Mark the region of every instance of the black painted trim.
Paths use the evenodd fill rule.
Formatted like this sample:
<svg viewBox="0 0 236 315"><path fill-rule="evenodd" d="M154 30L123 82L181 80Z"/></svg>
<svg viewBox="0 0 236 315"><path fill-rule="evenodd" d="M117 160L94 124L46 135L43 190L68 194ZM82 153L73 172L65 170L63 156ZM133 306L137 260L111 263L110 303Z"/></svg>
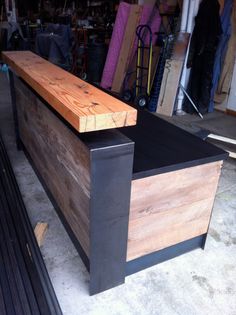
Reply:
<svg viewBox="0 0 236 315"><path fill-rule="evenodd" d="M180 163L175 165L175 164L157 169L151 169L147 171L143 171L138 173L133 173L133 175L132 179L135 180L157 175L176 171L185 169L197 166L215 162L222 161L228 158L228 154L222 153L221 155L217 155L199 160L194 160L182 163Z"/></svg>
<svg viewBox="0 0 236 315"><path fill-rule="evenodd" d="M206 249L205 248L206 243L208 235L208 230L207 233L204 235L201 247L202 250ZM211 222L210 220L209 222ZM208 228L209 230L209 227Z"/></svg>
<svg viewBox="0 0 236 315"><path fill-rule="evenodd" d="M163 249L152 253L141 257L127 262L126 265L126 274L127 276L160 263L171 259L198 248L202 248L204 241L205 243L206 234L202 235L183 242L177 244Z"/></svg>
<svg viewBox="0 0 236 315"><path fill-rule="evenodd" d="M90 217L90 294L93 295L121 284L125 282L125 275L128 234L128 228L130 204L131 185L133 161L134 144L130 142L126 144L101 150L91 150L91 194Z"/></svg>

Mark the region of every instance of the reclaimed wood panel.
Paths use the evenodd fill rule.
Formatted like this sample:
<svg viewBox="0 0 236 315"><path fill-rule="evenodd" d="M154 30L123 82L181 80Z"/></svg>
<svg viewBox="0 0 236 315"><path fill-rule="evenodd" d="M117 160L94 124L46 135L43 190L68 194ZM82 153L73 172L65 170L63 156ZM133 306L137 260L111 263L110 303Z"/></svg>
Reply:
<svg viewBox="0 0 236 315"><path fill-rule="evenodd" d="M179 87L179 83L182 71L183 64L183 60L175 60L167 59L165 65L165 67L162 81L160 93L156 112L163 115L168 116L172 116L174 109L177 92Z"/></svg>
<svg viewBox="0 0 236 315"><path fill-rule="evenodd" d="M90 191L90 156L89 151L79 138L54 115L25 84L15 77L15 87L20 137L37 169L57 203L70 227L80 243L87 256L89 256L89 213Z"/></svg>
<svg viewBox="0 0 236 315"><path fill-rule="evenodd" d="M91 85L83 81L69 73L29 51L14 51L2 53L2 59L21 77L67 121L79 132L84 132L136 125L137 111L119 100Z"/></svg>
<svg viewBox="0 0 236 315"><path fill-rule="evenodd" d="M180 60L184 61L186 57L186 53L189 42L190 34L188 33L183 32L179 32L178 36L177 37L174 45L171 59L174 60Z"/></svg>
<svg viewBox="0 0 236 315"><path fill-rule="evenodd" d="M209 223L222 163L223 162L219 161L163 174L148 177L141 179L133 180L132 184L128 239L127 261L129 261L142 256L203 234L207 233Z"/></svg>
<svg viewBox="0 0 236 315"><path fill-rule="evenodd" d="M173 50L171 59L166 60L165 68L162 81L159 99L158 100L157 108L156 112L163 115L168 116L172 116L173 112L174 112L177 93L179 89L179 84L181 77L183 67L187 49L189 41L190 34L182 32L180 32L177 37Z"/></svg>

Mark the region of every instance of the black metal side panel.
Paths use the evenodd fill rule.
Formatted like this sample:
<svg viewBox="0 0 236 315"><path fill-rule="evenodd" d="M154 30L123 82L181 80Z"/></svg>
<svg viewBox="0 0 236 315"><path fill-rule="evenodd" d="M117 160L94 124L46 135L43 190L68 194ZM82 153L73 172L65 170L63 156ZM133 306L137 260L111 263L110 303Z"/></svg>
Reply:
<svg viewBox="0 0 236 315"><path fill-rule="evenodd" d="M130 199L133 160L134 146L132 142L118 146L113 146L101 149L91 150L91 176L92 182L91 189L90 224L90 295L95 294L124 283L126 273L125 269L126 265L126 261Z"/></svg>
<svg viewBox="0 0 236 315"><path fill-rule="evenodd" d="M198 248L202 248L205 241L206 234L204 234L199 236L183 242L177 244L163 249L144 256L127 262L126 267L126 274L127 276L135 273L142 270L150 267L157 264L168 260L181 255L188 252Z"/></svg>

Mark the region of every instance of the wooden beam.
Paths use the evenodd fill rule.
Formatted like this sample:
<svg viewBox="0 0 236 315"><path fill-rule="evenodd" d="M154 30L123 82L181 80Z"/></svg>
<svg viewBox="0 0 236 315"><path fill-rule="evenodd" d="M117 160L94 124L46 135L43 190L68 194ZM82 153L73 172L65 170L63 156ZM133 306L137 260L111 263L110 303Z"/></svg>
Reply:
<svg viewBox="0 0 236 315"><path fill-rule="evenodd" d="M9 65L16 74L22 78L70 124L79 132L84 132L136 125L137 111L119 100L91 85L87 83L29 51L14 51L1 53L3 61Z"/></svg>
<svg viewBox="0 0 236 315"><path fill-rule="evenodd" d="M41 247L43 244L45 237L48 227L48 224L43 222L38 222L34 229L35 236L39 247Z"/></svg>
<svg viewBox="0 0 236 315"><path fill-rule="evenodd" d="M166 61L165 68L162 81L160 93L158 101L157 111L156 112L163 115L168 116L172 116L174 109L175 102L176 96L178 90L180 78L182 70L183 62L182 60L175 60L167 59Z"/></svg>
<svg viewBox="0 0 236 315"><path fill-rule="evenodd" d="M136 35L136 27L138 26L140 18L140 15L142 11L141 6L137 5L132 5L134 6L131 6L130 14L128 19L125 33L120 52L115 74L112 85L112 91L117 92L115 93L120 93L122 87L126 72L130 59Z"/></svg>
<svg viewBox="0 0 236 315"><path fill-rule="evenodd" d="M171 59L167 59L166 61L164 73L161 86L160 95L158 100L157 113L167 116L172 116L174 110L176 98L179 86L179 84L182 72L190 35L189 33L180 32L177 38L173 49L173 53Z"/></svg>

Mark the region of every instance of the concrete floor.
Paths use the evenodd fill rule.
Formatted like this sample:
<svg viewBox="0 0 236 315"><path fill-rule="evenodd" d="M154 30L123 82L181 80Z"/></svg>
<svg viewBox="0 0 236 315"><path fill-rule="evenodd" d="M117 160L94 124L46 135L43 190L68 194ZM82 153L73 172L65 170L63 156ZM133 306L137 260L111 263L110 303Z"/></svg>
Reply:
<svg viewBox="0 0 236 315"><path fill-rule="evenodd" d="M236 315L236 179L236 160L228 159L224 164L215 202L209 237L208 237L205 252L200 249L140 272L126 278L126 284L92 297L88 296L88 288L89 276L83 264L65 231L35 174L23 153L16 150L12 117L7 78L6 74L0 73L0 127L33 227L39 221L48 222L49 228L42 249L42 253L64 315L170 315L174 314L187 315ZM197 131L198 127L191 124L200 121L196 116L174 117L173 122L187 129ZM207 115L206 120L209 120L209 125L219 119L219 115L214 113L213 115ZM230 125L229 132L236 131L236 124ZM227 123L223 131L227 134Z"/></svg>

